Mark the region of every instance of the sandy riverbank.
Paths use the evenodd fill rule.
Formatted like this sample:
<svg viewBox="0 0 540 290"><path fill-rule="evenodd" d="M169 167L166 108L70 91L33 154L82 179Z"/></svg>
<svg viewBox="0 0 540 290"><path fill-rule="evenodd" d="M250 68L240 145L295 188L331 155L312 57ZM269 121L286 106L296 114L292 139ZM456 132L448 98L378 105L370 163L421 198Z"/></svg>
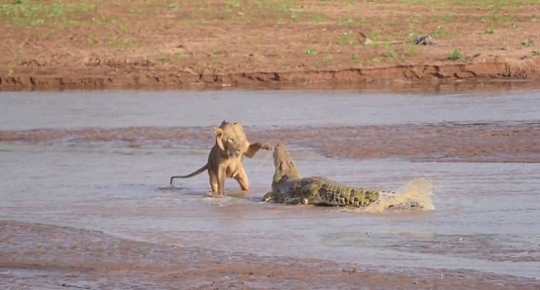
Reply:
<svg viewBox="0 0 540 290"><path fill-rule="evenodd" d="M536 79L540 77L537 32L540 27L537 5L532 1L525 0L510 4L426 1L421 4L411 0L383 3L364 1L332 1L312 2L284 0L238 1L187 1L177 2L136 0L128 3L104 1L85 2L72 0L40 2L34 5L22 0L0 5L0 48L4 53L0 55L0 90L73 88L78 89L168 87L301 85L306 84L376 84L418 82L435 82L443 80ZM435 45L416 45L411 42L415 36L430 34L436 41ZM375 43L365 45L366 36Z"/></svg>

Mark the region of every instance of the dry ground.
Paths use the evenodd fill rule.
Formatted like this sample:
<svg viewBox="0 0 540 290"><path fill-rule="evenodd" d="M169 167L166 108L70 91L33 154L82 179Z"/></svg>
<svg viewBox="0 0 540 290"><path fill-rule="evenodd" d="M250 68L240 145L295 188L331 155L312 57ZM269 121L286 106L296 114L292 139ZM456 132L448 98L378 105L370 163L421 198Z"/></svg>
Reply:
<svg viewBox="0 0 540 290"><path fill-rule="evenodd" d="M348 0L305 1L293 0L227 0L223 1L201 0L172 1L158 0L109 1L53 0L0 0L0 89L34 88L39 89L69 87L86 88L210 84L230 86L313 83L366 83L394 81L446 79L540 78L540 48L540 5L534 0L499 1L479 0L398 0L394 1ZM415 36L429 34L438 42L435 46L420 46L410 43ZM364 36L370 38L375 44L364 45ZM386 41L404 41L400 43L380 43Z"/></svg>

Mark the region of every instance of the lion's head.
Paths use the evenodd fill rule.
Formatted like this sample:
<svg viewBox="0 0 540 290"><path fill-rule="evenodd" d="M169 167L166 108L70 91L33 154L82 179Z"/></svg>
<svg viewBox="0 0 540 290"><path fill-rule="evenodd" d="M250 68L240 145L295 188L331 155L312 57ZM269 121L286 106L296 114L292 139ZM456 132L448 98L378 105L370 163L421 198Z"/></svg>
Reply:
<svg viewBox="0 0 540 290"><path fill-rule="evenodd" d="M247 150L250 145L244 132L243 128L241 124L236 122L234 123L227 122L224 120L219 127L215 127L216 140L216 144L230 157L237 157L242 155Z"/></svg>

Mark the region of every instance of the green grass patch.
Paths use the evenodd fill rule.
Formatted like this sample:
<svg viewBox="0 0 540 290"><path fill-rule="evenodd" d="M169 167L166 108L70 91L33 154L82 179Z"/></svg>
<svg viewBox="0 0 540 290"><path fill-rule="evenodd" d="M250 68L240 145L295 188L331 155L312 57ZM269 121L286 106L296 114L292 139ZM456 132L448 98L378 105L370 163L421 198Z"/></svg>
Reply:
<svg viewBox="0 0 540 290"><path fill-rule="evenodd" d="M347 31L340 35L339 40L339 44L344 45L354 45L356 42L353 36L353 32L351 31Z"/></svg>
<svg viewBox="0 0 540 290"><path fill-rule="evenodd" d="M412 43L405 43L403 48L403 52L404 56L412 56L417 54L419 49L417 44Z"/></svg>
<svg viewBox="0 0 540 290"><path fill-rule="evenodd" d="M157 55L157 60L161 62L172 62L180 60L186 58L187 56L184 52L180 51L181 52L171 53L166 53L162 52Z"/></svg>
<svg viewBox="0 0 540 290"><path fill-rule="evenodd" d="M371 31L367 34L367 38L368 38L373 41L375 42L380 40L379 37L379 33L376 31Z"/></svg>
<svg viewBox="0 0 540 290"><path fill-rule="evenodd" d="M133 46L134 42L131 38L125 37L124 38L115 36L112 36L105 38L104 42L110 45L114 45L126 47ZM100 43L98 39L92 36L89 38L89 42L91 42L96 44Z"/></svg>
<svg viewBox="0 0 540 290"><path fill-rule="evenodd" d="M530 38L528 38L524 40L521 42L522 47L523 46L532 46L534 44L534 40Z"/></svg>
<svg viewBox="0 0 540 290"><path fill-rule="evenodd" d="M319 53L313 48L306 48L304 51L305 54L310 55L315 55Z"/></svg>
<svg viewBox="0 0 540 290"><path fill-rule="evenodd" d="M446 4L451 4L454 6L475 6L491 8L494 10L499 10L505 6L516 7L524 5L537 5L539 1L535 0L446 0L448 1L442 0L398 0L396 1L388 1L387 3L391 2L396 3L412 5L438 6ZM379 2L384 2L382 1L376 1Z"/></svg>
<svg viewBox="0 0 540 290"><path fill-rule="evenodd" d="M210 57L215 58L222 56L226 55L225 54L225 52L221 50L214 50L210 53Z"/></svg>
<svg viewBox="0 0 540 290"><path fill-rule="evenodd" d="M186 57L186 54L183 52L177 52L173 54L173 58L176 60L178 60L182 59Z"/></svg>
<svg viewBox="0 0 540 290"><path fill-rule="evenodd" d="M449 58L450 60L455 61L462 60L464 58L462 54L459 49L456 48L450 55Z"/></svg>
<svg viewBox="0 0 540 290"><path fill-rule="evenodd" d="M92 45L96 45L99 44L100 41L99 40L96 36L92 35L88 35L90 36L87 36L87 42Z"/></svg>
<svg viewBox="0 0 540 290"><path fill-rule="evenodd" d="M320 12L315 12L317 13L307 14L306 13L306 18L307 20L312 22L319 23L327 21L331 18L330 17L324 13Z"/></svg>
<svg viewBox="0 0 540 290"><path fill-rule="evenodd" d="M385 54L385 57L392 60L398 60L401 58L397 55L399 54L394 50L396 49L390 48L392 49L388 49Z"/></svg>
<svg viewBox="0 0 540 290"><path fill-rule="evenodd" d="M431 33L431 36L435 38L443 38L448 36L448 32L443 28L442 27L438 27L436 30Z"/></svg>
<svg viewBox="0 0 540 290"><path fill-rule="evenodd" d="M344 25L349 25L354 23L355 21L351 18L347 17L343 17L339 19L339 24Z"/></svg>
<svg viewBox="0 0 540 290"><path fill-rule="evenodd" d="M35 0L14 0L9 4L0 4L0 23L10 25L21 27L31 27L45 24L66 25L76 25L86 23L78 15L88 13L95 10L95 5L90 2L70 3L65 3L60 0L53 1Z"/></svg>
<svg viewBox="0 0 540 290"><path fill-rule="evenodd" d="M351 54L349 58L355 63L361 63L361 57L359 55L355 54Z"/></svg>
<svg viewBox="0 0 540 290"><path fill-rule="evenodd" d="M327 54L325 58L325 61L330 62L334 61L333 60L333 55L331 54Z"/></svg>

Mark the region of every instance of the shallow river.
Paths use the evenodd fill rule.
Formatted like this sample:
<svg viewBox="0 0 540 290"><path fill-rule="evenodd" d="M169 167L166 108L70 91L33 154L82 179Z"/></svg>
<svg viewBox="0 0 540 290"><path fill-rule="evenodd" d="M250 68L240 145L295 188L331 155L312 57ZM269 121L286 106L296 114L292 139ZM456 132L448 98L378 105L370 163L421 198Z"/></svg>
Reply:
<svg viewBox="0 0 540 290"><path fill-rule="evenodd" d="M422 185L417 195L435 206L431 211L383 212L376 213L335 208L319 208L260 203L260 199L269 189L273 168L270 152L261 151L253 158L243 160L252 185L249 194L242 197L234 180L226 180L227 197L218 199L205 197L209 187L206 173L187 180L177 181L174 189L167 188L169 175L188 174L203 165L211 144L205 141L212 136L211 126L216 126L224 119L240 122L252 130L285 132L291 127L305 126L311 131L324 127L414 124L418 126L431 126L446 122L462 123L533 124L540 122L540 91L533 90L498 93L467 92L443 95L399 94L346 91L242 91L226 90L200 92L166 91L78 92L0 93L0 132L22 131L37 134L33 141L0 141L0 219L51 224L97 230L130 239L273 256L308 257L350 262L385 269L404 267L467 269L537 278L540 267L540 163L480 162L412 162L404 158L366 159L326 158L317 151L294 144L294 136L282 141L291 143L290 150L304 176L321 175L353 185L402 190L416 180ZM164 145L144 136L159 134L163 128L189 127L198 133L182 142ZM140 128L137 138L147 140L137 146L122 143L122 137L98 135L102 128ZM332 143L332 136L325 136L320 141ZM422 148L421 141L410 140ZM274 144L279 138L266 140ZM69 142L60 142L73 135Z"/></svg>

